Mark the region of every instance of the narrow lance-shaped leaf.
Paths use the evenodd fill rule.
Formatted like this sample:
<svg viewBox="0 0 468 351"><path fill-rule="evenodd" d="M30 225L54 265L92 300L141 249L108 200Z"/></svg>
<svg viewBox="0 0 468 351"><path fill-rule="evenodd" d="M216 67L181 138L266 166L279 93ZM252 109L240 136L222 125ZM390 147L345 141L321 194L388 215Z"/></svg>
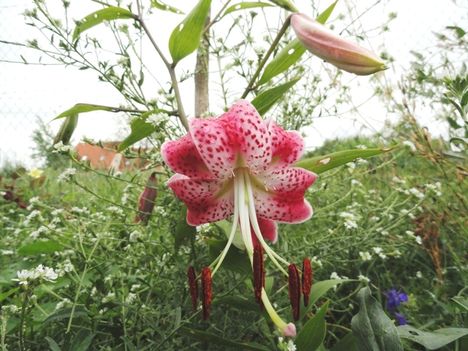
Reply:
<svg viewBox="0 0 468 351"><path fill-rule="evenodd" d="M370 289L366 287L361 289L358 294L360 310L352 319L351 324L352 332L356 339L356 344L359 350L366 351L404 351L393 321L385 314L380 304L371 294Z"/></svg>
<svg viewBox="0 0 468 351"><path fill-rule="evenodd" d="M285 71L299 60L306 50L306 48L302 45L298 39L294 39L283 48L273 59L266 67L259 81L258 85L261 85L271 80L271 79ZM338 0L333 3L316 18L317 22L324 24L328 19L335 7Z"/></svg>
<svg viewBox="0 0 468 351"><path fill-rule="evenodd" d="M317 156L309 158L303 159L296 163L295 166L303 168L313 172L319 174L347 163L355 160L359 158L367 158L394 150L396 146L388 148L380 148L358 149L354 149L341 151L321 156Z"/></svg>
<svg viewBox="0 0 468 351"><path fill-rule="evenodd" d="M131 132L123 141L118 148L119 151L122 151L139 141L151 135L157 129L155 125L147 122L147 118L152 115L162 111L157 110L146 112L140 116L131 121L130 128L131 126Z"/></svg>
<svg viewBox="0 0 468 351"><path fill-rule="evenodd" d="M326 328L325 315L327 311L329 302L326 302L317 312L314 317L313 317L306 323L297 336L295 342L298 351L313 351L318 349L322 343L325 337L326 332Z"/></svg>
<svg viewBox="0 0 468 351"><path fill-rule="evenodd" d="M184 14L184 12L159 0L151 0L151 6L160 10L172 12L178 14Z"/></svg>
<svg viewBox="0 0 468 351"><path fill-rule="evenodd" d="M99 110L112 112L116 111L116 109L112 107L99 105L92 104L78 103L69 109L61 113L56 117L55 116L54 120L57 119L71 116L76 114L90 112Z"/></svg>
<svg viewBox="0 0 468 351"><path fill-rule="evenodd" d="M236 4L233 5L227 8L223 14L223 17L233 12L242 10L246 9L257 8L269 7L273 7L273 5L272 4L258 1L259 2L243 2Z"/></svg>
<svg viewBox="0 0 468 351"><path fill-rule="evenodd" d="M85 31L105 21L110 21L120 19L135 19L138 17L131 12L123 8L111 6L102 9L94 12L88 15L77 23L73 33L73 40L75 40Z"/></svg>
<svg viewBox="0 0 468 351"><path fill-rule="evenodd" d="M264 91L257 95L251 103L255 106L260 115L264 115L288 90L300 80L300 76L286 83L282 84L270 89Z"/></svg>
<svg viewBox="0 0 468 351"><path fill-rule="evenodd" d="M173 31L169 40L169 48L171 56L175 64L182 59L196 50L200 44L201 38L205 24L206 17L208 16L211 4L211 0L200 0L190 13L186 17Z"/></svg>
<svg viewBox="0 0 468 351"><path fill-rule="evenodd" d="M78 120L78 114L76 113L68 116L63 122L60 128L53 141L54 145L60 142L65 145L69 143L74 132L76 128Z"/></svg>

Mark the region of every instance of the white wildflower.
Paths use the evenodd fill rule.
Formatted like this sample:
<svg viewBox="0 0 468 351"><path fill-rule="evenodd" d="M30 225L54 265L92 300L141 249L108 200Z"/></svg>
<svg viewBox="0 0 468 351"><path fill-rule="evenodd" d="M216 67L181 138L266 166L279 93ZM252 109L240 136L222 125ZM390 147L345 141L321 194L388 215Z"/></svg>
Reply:
<svg viewBox="0 0 468 351"><path fill-rule="evenodd" d="M409 189L410 194L411 194L419 199L423 199L425 195L424 194L424 193L419 190L418 189L413 187Z"/></svg>
<svg viewBox="0 0 468 351"><path fill-rule="evenodd" d="M34 179L38 179L43 175L44 171L40 169L36 168L32 168L28 173L29 176Z"/></svg>
<svg viewBox="0 0 468 351"><path fill-rule="evenodd" d="M134 293L129 293L126 298L124 303L131 304L136 300L137 295Z"/></svg>
<svg viewBox="0 0 468 351"><path fill-rule="evenodd" d="M10 305L5 305L1 307L2 312L8 313L11 314L15 314L21 309L17 306L12 304Z"/></svg>
<svg viewBox="0 0 468 351"><path fill-rule="evenodd" d="M62 182L66 182L72 179L72 178L76 173L76 169L74 168L66 168L65 171L60 174L57 178L57 182L61 183Z"/></svg>
<svg viewBox="0 0 468 351"><path fill-rule="evenodd" d="M72 147L69 145L64 145L62 141L61 141L53 145L55 152L68 152L72 150Z"/></svg>
<svg viewBox="0 0 468 351"><path fill-rule="evenodd" d="M372 250L373 250L375 254L377 254L380 258L385 259L387 258L386 254L383 253L383 249L380 247L373 247Z"/></svg>
<svg viewBox="0 0 468 351"><path fill-rule="evenodd" d="M64 299L60 301L56 304L55 309L56 311L61 309L72 304L71 300L67 298L64 298Z"/></svg>
<svg viewBox="0 0 468 351"><path fill-rule="evenodd" d="M366 284L370 282L370 279L367 277L361 274L358 275L358 280L366 283Z"/></svg>
<svg viewBox="0 0 468 351"><path fill-rule="evenodd" d="M359 255L362 261L370 261L372 258L371 254L368 251L362 252L360 250Z"/></svg>
<svg viewBox="0 0 468 351"><path fill-rule="evenodd" d="M0 250L0 252L1 254L6 256L9 255L13 255L14 253L14 251L12 250L7 250L4 249Z"/></svg>
<svg viewBox="0 0 468 351"><path fill-rule="evenodd" d="M416 273L416 277L419 279L423 278L422 272L421 271L417 271Z"/></svg>
<svg viewBox="0 0 468 351"><path fill-rule="evenodd" d="M355 179L352 179L351 181L351 185L354 186L362 186L362 183L359 181Z"/></svg>
<svg viewBox="0 0 468 351"><path fill-rule="evenodd" d="M129 241L131 242L135 242L141 237L141 233L137 231L132 231L134 232L130 233L129 237Z"/></svg>
<svg viewBox="0 0 468 351"><path fill-rule="evenodd" d="M293 341L293 340L290 339L288 342L287 347L287 351L295 351L297 350L296 346Z"/></svg>
<svg viewBox="0 0 468 351"><path fill-rule="evenodd" d="M396 176L395 175L392 179L393 182L395 183L402 184L406 184L406 181Z"/></svg>
<svg viewBox="0 0 468 351"><path fill-rule="evenodd" d="M420 246L422 243L422 238L419 236L415 236L415 240L417 244L418 243Z"/></svg>
<svg viewBox="0 0 468 351"><path fill-rule="evenodd" d="M102 303L106 303L111 301L115 299L115 294L114 292L110 292L102 299Z"/></svg>
<svg viewBox="0 0 468 351"><path fill-rule="evenodd" d="M416 147L414 143L408 140L404 140L402 144L408 147L412 152L416 152Z"/></svg>
<svg viewBox="0 0 468 351"><path fill-rule="evenodd" d="M341 278L336 272L332 272L330 276L330 279L335 280L341 280Z"/></svg>
<svg viewBox="0 0 468 351"><path fill-rule="evenodd" d="M356 215L354 213L345 211L343 212L342 212L338 215L345 220L343 224L348 229L354 229L358 228Z"/></svg>
<svg viewBox="0 0 468 351"><path fill-rule="evenodd" d="M317 256L313 256L311 260L312 263L317 265L319 267L323 267L322 261L320 259L319 260Z"/></svg>
<svg viewBox="0 0 468 351"><path fill-rule="evenodd" d="M130 291L134 292L140 288L142 286L139 284L133 284L130 289Z"/></svg>

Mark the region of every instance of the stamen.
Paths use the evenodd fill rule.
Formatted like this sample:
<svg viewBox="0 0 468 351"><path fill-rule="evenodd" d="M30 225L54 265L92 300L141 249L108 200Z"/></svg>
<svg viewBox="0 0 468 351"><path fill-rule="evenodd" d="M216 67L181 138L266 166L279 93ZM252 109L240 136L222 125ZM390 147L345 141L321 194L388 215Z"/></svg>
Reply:
<svg viewBox="0 0 468 351"><path fill-rule="evenodd" d="M188 279L189 289L191 297L193 310L195 311L197 307L198 299L198 294L199 290L198 285L198 281L196 277L196 273L194 267L190 266L187 271L187 275Z"/></svg>
<svg viewBox="0 0 468 351"><path fill-rule="evenodd" d="M253 268L254 284L255 298L258 303L261 304L261 292L265 285L265 274L264 263L263 250L261 245L257 244L254 248L253 261Z"/></svg>
<svg viewBox="0 0 468 351"><path fill-rule="evenodd" d="M201 274L202 290L203 294L202 299L203 315L203 319L206 320L209 318L210 312L210 308L212 300L212 286L211 269L208 267L204 267Z"/></svg>
<svg viewBox="0 0 468 351"><path fill-rule="evenodd" d="M302 275L302 291L304 302L304 306L308 306L309 302L310 293L312 285L313 277L313 273L311 265L310 259L306 258L303 260Z"/></svg>
<svg viewBox="0 0 468 351"><path fill-rule="evenodd" d="M293 318L295 321L299 320L300 314L300 298L301 294L300 283L299 273L296 266L294 264L290 264L288 268L289 278L288 277L289 283L289 296L293 314Z"/></svg>

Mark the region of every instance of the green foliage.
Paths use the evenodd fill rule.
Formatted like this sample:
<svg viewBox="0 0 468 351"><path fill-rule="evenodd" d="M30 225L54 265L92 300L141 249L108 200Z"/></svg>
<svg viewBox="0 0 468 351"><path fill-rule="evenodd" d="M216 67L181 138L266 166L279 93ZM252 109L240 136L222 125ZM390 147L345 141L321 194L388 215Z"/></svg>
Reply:
<svg viewBox="0 0 468 351"><path fill-rule="evenodd" d="M198 48L205 25L205 21L209 12L211 4L211 0L199 0L199 2L179 25L176 26L171 35L169 41L169 51L175 64L185 57L193 52Z"/></svg>
<svg viewBox="0 0 468 351"><path fill-rule="evenodd" d="M325 315L328 309L329 302L325 302L317 312L312 318L308 320L299 333L295 341L297 346L298 351L311 351L318 350L324 339L326 334L326 328Z"/></svg>
<svg viewBox="0 0 468 351"><path fill-rule="evenodd" d="M358 294L360 310L358 314L354 316L351 322L352 331L356 339L356 343L359 349L365 351L404 351L396 329L395 325L385 313L380 304L371 294L370 289L367 287L361 289Z"/></svg>
<svg viewBox="0 0 468 351"><path fill-rule="evenodd" d="M439 349L448 344L453 342L458 339L468 335L468 328L442 328L431 332L423 331L417 329L408 325L404 325L397 328L400 337L411 340L417 343L422 345L426 348L430 350L435 350Z"/></svg>
<svg viewBox="0 0 468 351"><path fill-rule="evenodd" d="M253 99L251 103L256 108L260 115L263 115L281 99L286 92L300 80L300 76L284 84L278 85L273 88L265 90L260 93Z"/></svg>
<svg viewBox="0 0 468 351"><path fill-rule="evenodd" d="M126 9L119 7L109 6L105 8L94 12L88 15L81 20L77 22L76 26L73 32L73 40L77 40L81 34L89 29L106 21L111 21L119 19L135 19L138 17Z"/></svg>

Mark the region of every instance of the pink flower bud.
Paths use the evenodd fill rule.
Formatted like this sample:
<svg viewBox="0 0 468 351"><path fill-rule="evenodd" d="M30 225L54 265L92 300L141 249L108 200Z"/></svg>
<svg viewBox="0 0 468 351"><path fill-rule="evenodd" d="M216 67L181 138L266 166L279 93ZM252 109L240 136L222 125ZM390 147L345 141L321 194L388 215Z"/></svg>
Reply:
<svg viewBox="0 0 468 351"><path fill-rule="evenodd" d="M138 208L138 213L135 219L135 223L140 223L147 224L152 212L154 207L157 194L157 182L156 173L152 173L148 180L145 188L141 194L139 199Z"/></svg>
<svg viewBox="0 0 468 351"><path fill-rule="evenodd" d="M345 71L359 75L368 75L386 69L385 64L373 53L365 49L354 43L342 38L321 24L305 15L300 13L296 13L291 16L291 25L300 41L310 52L328 62Z"/></svg>

